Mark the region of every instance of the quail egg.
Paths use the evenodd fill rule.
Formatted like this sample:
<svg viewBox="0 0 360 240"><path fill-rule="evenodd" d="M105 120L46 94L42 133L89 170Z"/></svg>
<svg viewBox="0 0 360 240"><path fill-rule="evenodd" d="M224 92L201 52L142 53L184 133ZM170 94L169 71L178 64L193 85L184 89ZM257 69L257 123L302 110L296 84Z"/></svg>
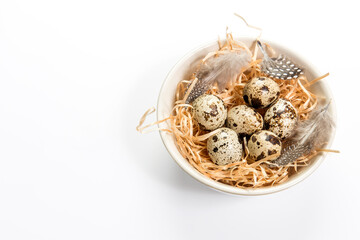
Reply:
<svg viewBox="0 0 360 240"><path fill-rule="evenodd" d="M273 133L269 131L263 130L253 134L248 141L247 147L248 147L249 152L249 156L253 159L257 161L265 158L269 156L270 156L268 160L273 160L279 157L281 153L282 145L282 144L279 138Z"/></svg>
<svg viewBox="0 0 360 240"><path fill-rule="evenodd" d="M269 78L265 77L256 77L252 79L245 85L243 92L243 97L245 102L255 108L264 108L268 106L272 103L279 97L280 93L280 88L278 84L276 82Z"/></svg>
<svg viewBox="0 0 360 240"><path fill-rule="evenodd" d="M263 127L263 119L261 115L262 114L257 113L254 109L245 105L240 105L230 109L227 115L227 127L228 127L235 131L236 133L246 135L250 135L256 132L261 130Z"/></svg>
<svg viewBox="0 0 360 240"><path fill-rule="evenodd" d="M206 95L202 95L193 101L192 106L193 106L192 110L193 116L203 130L214 130L224 125L227 115L226 107L223 102L220 98L214 95L208 95L204 94Z"/></svg>
<svg viewBox="0 0 360 240"><path fill-rule="evenodd" d="M291 135L296 125L297 121L297 112L293 105L288 101L284 99L280 98L272 105L270 107L266 112L264 117L266 129L276 134L279 138L283 139Z"/></svg>
<svg viewBox="0 0 360 240"><path fill-rule="evenodd" d="M239 142L236 132L228 128L220 128L220 132L211 137L207 141L207 149L210 157L213 162L218 165L225 165L231 163L236 162L241 160L242 152L242 146Z"/></svg>

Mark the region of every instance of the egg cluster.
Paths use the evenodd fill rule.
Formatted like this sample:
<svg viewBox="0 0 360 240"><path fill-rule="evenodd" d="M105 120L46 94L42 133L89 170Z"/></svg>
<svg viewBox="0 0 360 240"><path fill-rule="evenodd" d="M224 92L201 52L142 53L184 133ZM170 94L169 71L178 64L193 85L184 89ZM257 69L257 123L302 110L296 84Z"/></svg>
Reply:
<svg viewBox="0 0 360 240"><path fill-rule="evenodd" d="M228 110L222 100L217 96L209 94L204 94L193 101L192 115L202 129L211 131L217 129L221 130L207 140L207 148L210 158L215 164L224 165L235 162L240 161L243 150L242 141L243 137L247 137L247 148L249 151L249 157L256 161L266 158L269 160L274 160L280 156L282 148L282 140L290 136L294 129L298 118L296 108L288 101L279 97L280 95L280 88L278 84L270 78L264 77L255 77L246 84L243 91L243 98L247 105L238 105ZM266 111L263 116L258 109L265 109Z"/></svg>

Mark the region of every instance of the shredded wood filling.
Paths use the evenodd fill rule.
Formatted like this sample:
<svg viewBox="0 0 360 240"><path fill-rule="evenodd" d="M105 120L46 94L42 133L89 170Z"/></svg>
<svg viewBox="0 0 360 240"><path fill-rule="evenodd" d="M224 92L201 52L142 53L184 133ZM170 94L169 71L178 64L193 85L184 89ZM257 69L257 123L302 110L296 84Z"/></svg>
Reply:
<svg viewBox="0 0 360 240"><path fill-rule="evenodd" d="M246 145L246 140L244 137L244 149L241 161L223 166L219 166L213 163L210 158L207 151L207 138L217 133L217 130L210 132L203 131L193 119L191 111L191 105L184 104L189 83L193 83L190 90L197 80L194 73L190 80L181 81L178 85L176 92L173 112L170 118L170 126L179 150L183 157L187 159L192 166L204 175L216 181L233 186L241 188L246 188L250 187L255 188L274 185L285 182L289 177L297 172L302 168L310 164L312 159L320 152L326 150L320 149L300 158L291 164L283 167L268 167L269 162L265 159L255 162L248 159L248 151ZM329 74L325 74L324 76L310 81L303 75L296 79L290 80L275 80L279 85L281 90L280 97L289 100L297 110L300 122L309 118L309 114L318 104L317 96L309 91L308 87ZM252 54L252 61L249 68L239 70L239 74L234 84L230 86L220 93L215 85L207 93L219 96L224 102L227 108L230 109L235 106L245 104L242 94L245 84L254 77L264 76L260 69L261 59L256 58L258 50L256 44L254 44ZM240 49L244 49L244 45L233 39L232 35L228 33L224 45L219 41L219 50L208 54L200 64L203 64L205 60L211 56L215 56L225 51L231 51Z"/></svg>
<svg viewBox="0 0 360 240"><path fill-rule="evenodd" d="M322 152L339 152L335 150L323 149L316 149L309 154L301 157L291 164L280 167L269 167L270 162L266 158L255 162L248 157L247 142L245 136L243 139L243 155L241 161L222 166L217 165L212 162L207 151L207 139L218 132L219 130L208 132L201 130L196 121L194 121L191 110L192 106L185 103L187 96L198 80L194 73L189 80L184 80L179 82L175 93L175 98L173 110L171 114L168 118L143 126L146 117L155 110L151 108L143 115L137 128L138 132L144 132L144 129L168 120L170 124L170 129L156 129L154 130L166 131L174 136L179 151L186 160L197 170L204 175L216 181L236 187L241 188L257 188L267 186L271 186L285 182L294 174L311 163L312 159L318 154ZM204 64L208 58L230 51L236 51L241 50L250 52L252 56L250 66L246 69L239 69L239 73L234 83L223 91L219 92L217 86L214 86L206 92L219 96L224 102L228 110L235 106L245 104L243 97L243 89L246 83L255 77L265 76L260 69L260 64L262 60L258 57L258 46L254 43L249 49L245 45L238 41L234 40L231 33L227 33L224 44L218 41L219 48L218 51L208 53L199 64ZM310 81L304 75L300 75L297 79L287 80L282 80L272 79L278 83L281 90L280 98L288 99L297 110L300 122L308 119L311 111L315 109L318 103L318 97L309 90L310 86L315 83L328 76L328 73ZM266 44L268 51L274 52L270 45ZM260 109L259 111L262 115L266 110Z"/></svg>

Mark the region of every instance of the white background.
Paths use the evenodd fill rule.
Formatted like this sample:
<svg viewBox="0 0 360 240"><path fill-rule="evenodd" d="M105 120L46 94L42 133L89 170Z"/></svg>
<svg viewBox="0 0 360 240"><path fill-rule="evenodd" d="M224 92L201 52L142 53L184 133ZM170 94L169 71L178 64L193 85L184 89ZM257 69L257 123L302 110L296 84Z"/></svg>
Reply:
<svg viewBox="0 0 360 240"><path fill-rule="evenodd" d="M0 239L198 239L359 239L359 202L359 106L359 13L354 1L177 1L85 1L73 0L51 1L2 1L0 3ZM273 40L307 56L320 70L332 73L326 80L332 88L338 112L337 134L333 147L342 153L329 155L321 167L305 181L285 191L267 196L251 197L230 196L207 188L183 172L169 156L157 133L142 135L134 131L139 119L146 109L155 105L162 82L170 69L185 53L204 43L224 36L227 25L235 35L257 36L257 32L246 28L233 12L243 15L249 23L264 28L263 37ZM156 120L153 115L148 122Z"/></svg>

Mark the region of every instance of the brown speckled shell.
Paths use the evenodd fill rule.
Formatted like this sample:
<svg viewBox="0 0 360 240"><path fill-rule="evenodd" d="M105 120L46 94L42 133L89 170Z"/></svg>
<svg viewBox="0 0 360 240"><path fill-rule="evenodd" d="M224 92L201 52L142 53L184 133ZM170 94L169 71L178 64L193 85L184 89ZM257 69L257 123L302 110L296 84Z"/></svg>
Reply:
<svg viewBox="0 0 360 240"><path fill-rule="evenodd" d="M245 102L251 106L258 109L259 108L264 108L268 106L275 101L279 97L280 93L280 88L278 84L276 82L269 78L265 77L255 77L245 85L243 92L243 97Z"/></svg>
<svg viewBox="0 0 360 240"><path fill-rule="evenodd" d="M220 98L214 95L202 95L193 101L192 105L193 107L192 111L194 119L195 119L203 130L214 130L224 125L227 115L227 111L226 107L223 102Z"/></svg>
<svg viewBox="0 0 360 240"><path fill-rule="evenodd" d="M227 115L227 123L226 121L227 127L228 127L235 131L236 133L246 135L250 135L256 132L261 130L263 127L263 119L261 115L262 114L257 113L254 109L245 105L240 105L230 109Z"/></svg>
<svg viewBox="0 0 360 240"><path fill-rule="evenodd" d="M236 132L228 128L221 128L221 131L208 139L207 142L207 149L210 157L213 162L218 165L225 165L231 163L236 162L241 160L242 152L242 146L239 142Z"/></svg>
<svg viewBox="0 0 360 240"><path fill-rule="evenodd" d="M289 101L280 98L272 105L270 107L266 112L264 118L266 125L266 129L276 134L279 138L283 139L291 135L296 125L298 116L297 111Z"/></svg>
<svg viewBox="0 0 360 240"><path fill-rule="evenodd" d="M273 160L279 157L281 153L282 145L282 144L279 138L273 133L269 131L263 130L253 134L248 141L249 156L253 159L257 161L265 158L266 157L271 156L268 160Z"/></svg>

